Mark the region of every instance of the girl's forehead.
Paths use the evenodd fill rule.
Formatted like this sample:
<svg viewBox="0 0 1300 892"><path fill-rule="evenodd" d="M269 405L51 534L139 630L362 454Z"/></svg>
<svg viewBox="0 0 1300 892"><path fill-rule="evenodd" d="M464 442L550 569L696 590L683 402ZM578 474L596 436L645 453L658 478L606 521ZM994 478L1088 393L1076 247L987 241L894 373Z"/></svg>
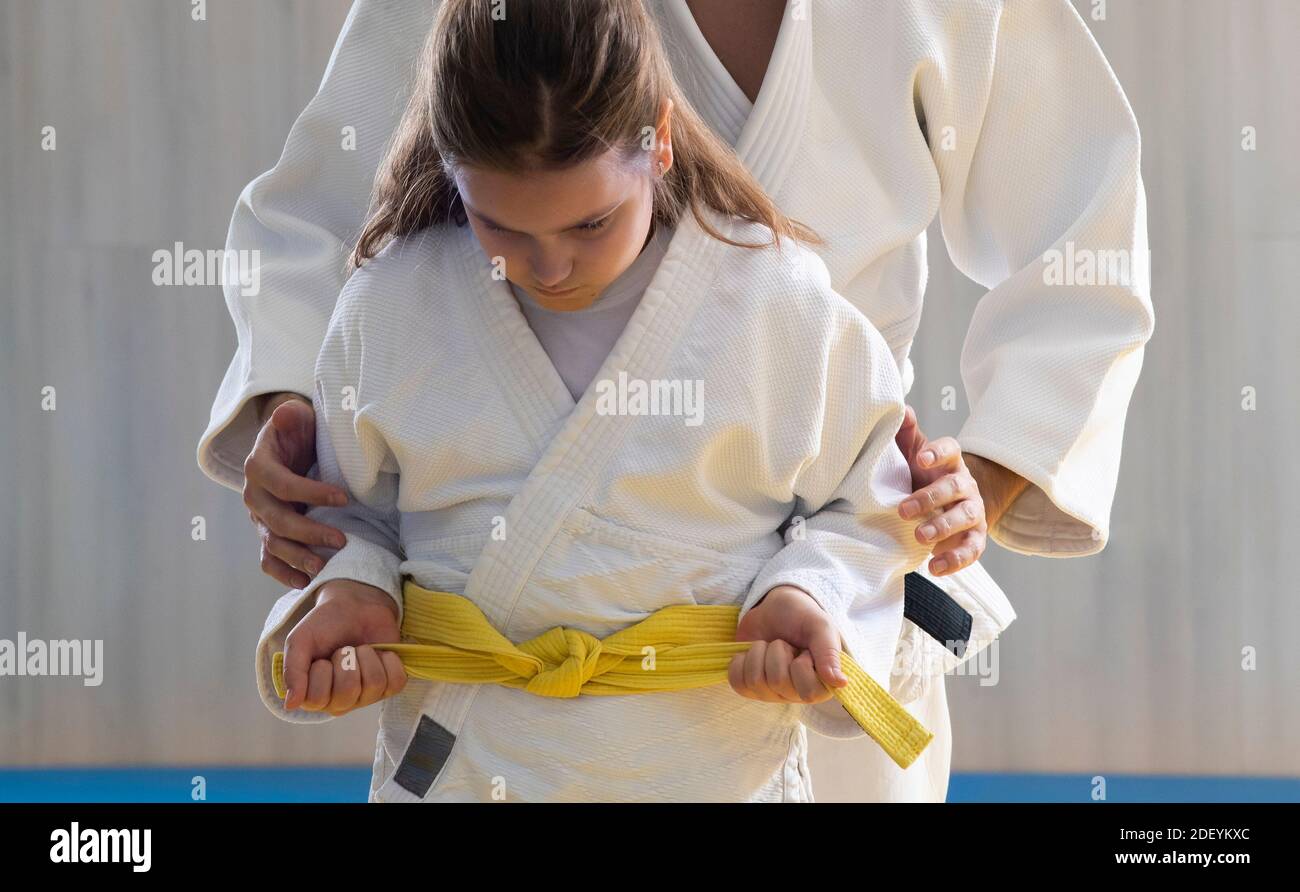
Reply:
<svg viewBox="0 0 1300 892"><path fill-rule="evenodd" d="M638 172L621 160L614 151L562 169L508 171L458 164L453 172L465 209L491 225L523 233L542 234L561 231L603 216L629 196L638 185Z"/></svg>

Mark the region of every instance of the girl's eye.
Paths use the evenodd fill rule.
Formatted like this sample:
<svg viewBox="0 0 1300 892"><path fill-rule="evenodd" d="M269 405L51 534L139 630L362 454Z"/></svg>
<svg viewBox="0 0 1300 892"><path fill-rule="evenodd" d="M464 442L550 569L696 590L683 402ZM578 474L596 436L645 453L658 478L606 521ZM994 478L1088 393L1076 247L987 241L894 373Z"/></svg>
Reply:
<svg viewBox="0 0 1300 892"><path fill-rule="evenodd" d="M610 219L608 216L606 218L577 226L575 229L581 232L593 232L598 231L606 226ZM489 231L500 233L509 232L483 220L483 224Z"/></svg>

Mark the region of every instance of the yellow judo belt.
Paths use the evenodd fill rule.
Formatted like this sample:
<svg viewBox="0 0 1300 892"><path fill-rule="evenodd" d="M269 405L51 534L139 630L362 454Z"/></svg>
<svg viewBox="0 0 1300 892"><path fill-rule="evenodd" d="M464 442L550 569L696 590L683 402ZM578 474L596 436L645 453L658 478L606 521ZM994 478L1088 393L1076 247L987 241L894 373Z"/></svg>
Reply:
<svg viewBox="0 0 1300 892"><path fill-rule="evenodd" d="M397 652L409 677L435 681L476 684L495 683L546 697L572 698L581 695L618 695L686 690L727 682L731 657L748 650L753 642L734 641L740 608L733 605L675 605L660 609L646 619L602 639L576 629L556 627L517 646L497 631L474 603L461 595L424 589L408 579L404 582L403 636L418 643L374 644L374 649ZM841 652L841 666L850 684L830 690L856 722L902 768L909 766L934 736L846 653ZM283 652L273 654L272 673L277 695L284 698Z"/></svg>

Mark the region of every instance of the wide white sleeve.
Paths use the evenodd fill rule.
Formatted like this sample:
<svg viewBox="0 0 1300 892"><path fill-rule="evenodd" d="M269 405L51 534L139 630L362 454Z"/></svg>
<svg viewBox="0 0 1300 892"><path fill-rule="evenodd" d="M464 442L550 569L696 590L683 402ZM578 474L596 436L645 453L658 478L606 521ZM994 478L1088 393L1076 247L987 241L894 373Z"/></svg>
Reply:
<svg viewBox="0 0 1300 892"><path fill-rule="evenodd" d="M243 487L243 464L258 432L254 397L282 391L311 396L313 366L335 302L346 277L346 260L363 224L377 168L409 96L417 55L432 23L435 2L398 3L356 0L341 30L316 94L292 126L277 165L250 182L240 195L229 226L226 251L247 253L253 268L255 288L244 288L239 281L223 282L225 300L236 330L238 345L211 409L209 422L197 448L198 465L209 478L237 491Z"/></svg>
<svg viewBox="0 0 1300 892"><path fill-rule="evenodd" d="M914 539L913 524L898 517L897 506L912 493L909 467L894 439L904 417L903 391L896 364L884 339L859 315L859 321L847 324L826 353L822 391L807 398L824 400L818 453L800 472L795 482L796 506L793 522L786 526L783 548L759 571L742 606L741 618L773 587L784 584L797 586L810 594L833 621L853 659L886 691L891 690L891 677L904 620L904 576L925 560L929 550ZM866 734L835 699L803 707L802 719L808 727L828 737L853 738Z"/></svg>
<svg viewBox="0 0 1300 892"><path fill-rule="evenodd" d="M358 322L351 311L356 304L343 297L325 339L317 366L313 401L317 422L318 478L348 491L349 503L342 507L312 507L307 515L343 530L347 541L342 550L313 546L313 550L327 561L323 569L306 587L285 593L272 608L258 642L256 657L258 687L264 702L272 712L289 721L316 722L327 720L329 715L301 710L287 713L273 687L271 671L272 654L283 650L287 634L315 604L317 590L328 580L345 579L365 583L386 591L397 606L399 627L402 618L400 512L397 506L399 470L394 454L372 420L373 393L362 389L362 368L366 362ZM361 279L355 277L349 289Z"/></svg>
<svg viewBox="0 0 1300 892"><path fill-rule="evenodd" d="M961 372L971 411L957 437L963 449L1012 469L1031 483L989 533L1001 546L1022 553L1065 557L1098 553L1108 540L1110 511L1117 482L1126 412L1154 324L1150 290L1145 193L1140 168L1140 133L1128 100L1090 31L1068 0L1005 0L992 41L955 32L946 37L948 62L918 75L918 96L941 185L940 217L943 236L956 267L989 290L977 303L962 351Z"/></svg>

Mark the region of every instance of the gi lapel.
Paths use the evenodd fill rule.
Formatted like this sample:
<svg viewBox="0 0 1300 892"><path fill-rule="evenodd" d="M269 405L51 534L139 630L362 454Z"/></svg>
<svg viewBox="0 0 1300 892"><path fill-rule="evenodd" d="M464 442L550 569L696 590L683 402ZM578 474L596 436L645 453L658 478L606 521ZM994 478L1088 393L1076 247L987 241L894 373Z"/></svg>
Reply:
<svg viewBox="0 0 1300 892"><path fill-rule="evenodd" d="M736 154L771 196L777 195L804 134L808 108L808 96L812 79L812 3L807 0L788 0L782 23L757 99L735 146Z"/></svg>
<svg viewBox="0 0 1300 892"><path fill-rule="evenodd" d="M481 325L476 327L483 355L521 422L538 444L538 461L504 512L504 537L489 539L466 582L465 594L481 608L494 626L510 637L510 616L522 589L568 514L589 489L625 434L628 422L626 415L597 413L597 381L616 380L621 370L631 379L662 377L661 368L692 317L716 270L723 244L707 235L688 212L682 218L660 264L632 316L588 388L576 405L526 320L506 282L491 278L491 267L474 238L463 239L460 250L467 292L463 298L474 302ZM710 221L725 232L730 224L715 214Z"/></svg>

